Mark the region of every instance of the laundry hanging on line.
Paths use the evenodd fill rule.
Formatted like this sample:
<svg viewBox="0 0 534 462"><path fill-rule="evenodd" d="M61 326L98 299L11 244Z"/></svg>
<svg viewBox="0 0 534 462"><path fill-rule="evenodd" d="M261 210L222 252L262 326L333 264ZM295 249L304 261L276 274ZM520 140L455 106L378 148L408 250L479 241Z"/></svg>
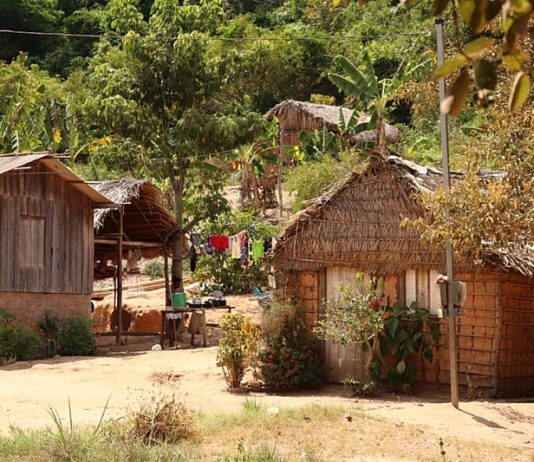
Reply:
<svg viewBox="0 0 534 462"><path fill-rule="evenodd" d="M209 243L214 249L219 250L225 250L229 248L229 238L228 236L220 235L211 235L209 240L210 242Z"/></svg>
<svg viewBox="0 0 534 462"><path fill-rule="evenodd" d="M264 240L262 239L254 239L252 243L252 249L251 253L253 261L256 262L260 260L263 257L264 253Z"/></svg>

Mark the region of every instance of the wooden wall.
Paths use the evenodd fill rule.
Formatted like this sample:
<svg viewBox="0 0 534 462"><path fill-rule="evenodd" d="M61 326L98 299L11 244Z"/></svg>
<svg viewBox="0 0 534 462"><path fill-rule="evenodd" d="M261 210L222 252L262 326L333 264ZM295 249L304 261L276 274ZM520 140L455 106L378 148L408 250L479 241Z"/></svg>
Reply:
<svg viewBox="0 0 534 462"><path fill-rule="evenodd" d="M45 293L90 294L92 290L93 278L93 254L94 250L92 205L89 199L56 174L52 174L43 164L35 163L30 170L21 170L0 175L0 292L24 292Z"/></svg>

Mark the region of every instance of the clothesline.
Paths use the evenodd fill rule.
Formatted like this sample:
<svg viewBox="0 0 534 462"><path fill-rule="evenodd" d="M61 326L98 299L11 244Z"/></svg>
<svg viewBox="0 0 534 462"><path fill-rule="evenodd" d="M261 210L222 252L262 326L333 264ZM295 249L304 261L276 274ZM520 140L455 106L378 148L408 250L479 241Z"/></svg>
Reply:
<svg viewBox="0 0 534 462"><path fill-rule="evenodd" d="M191 250L190 256L191 262L191 271L195 272L198 255L226 255L227 257L239 260L241 266L250 266L258 263L272 246L272 242L273 238L264 239L255 237L255 227L252 223L247 230L242 230L238 233L231 236L219 234L212 234L203 239L199 234L194 232L190 234Z"/></svg>

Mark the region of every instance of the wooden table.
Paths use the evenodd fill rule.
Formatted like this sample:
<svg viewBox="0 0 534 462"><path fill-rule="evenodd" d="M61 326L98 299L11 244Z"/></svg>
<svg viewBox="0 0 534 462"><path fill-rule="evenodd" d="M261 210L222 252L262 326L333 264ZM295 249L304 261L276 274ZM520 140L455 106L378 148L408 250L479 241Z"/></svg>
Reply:
<svg viewBox="0 0 534 462"><path fill-rule="evenodd" d="M197 308L193 308L173 309L169 307L166 309L161 311L161 319L160 342L162 349L164 349L164 342L167 335L166 326L167 328L166 315L169 314L176 314L195 313L199 311L202 313L202 322L203 326L202 331L202 346L207 347L207 334L206 311L209 310L227 310L229 314L235 307L226 305L224 306L211 307ZM191 332L191 346L194 346L194 338L195 334Z"/></svg>

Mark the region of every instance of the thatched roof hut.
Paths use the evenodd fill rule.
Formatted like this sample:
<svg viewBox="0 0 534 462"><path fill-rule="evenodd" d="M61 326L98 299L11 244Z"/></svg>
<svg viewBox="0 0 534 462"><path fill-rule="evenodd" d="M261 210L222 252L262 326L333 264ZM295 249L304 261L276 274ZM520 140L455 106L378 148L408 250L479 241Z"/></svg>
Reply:
<svg viewBox="0 0 534 462"><path fill-rule="evenodd" d="M436 168L422 166L391 155L387 161L372 162L364 172L353 172L318 199L309 207L292 217L280 237L275 248L274 263L281 268L302 269L315 266L319 263L324 265L349 266L355 265L373 274L393 274L402 272L409 268L418 267L444 271L444 252L429 249L420 239L416 231L398 226L403 218L414 219L420 217L423 211L416 198L418 193L432 191L442 185L442 172ZM487 248L483 260L476 265L472 262L463 262L462 269L479 271L486 267L508 272L515 272L528 276L534 276L534 252L526 248L520 250L498 251ZM452 173L453 180L461 176L457 173Z"/></svg>
<svg viewBox="0 0 534 462"><path fill-rule="evenodd" d="M391 302L409 306L413 301L438 318L443 316L439 287L436 281L438 273L446 271L444 252L426 247L413 229L401 228L400 223L405 218L419 218L424 211L418 199L418 192L435 190L442 182L442 173L437 169L421 166L396 157L385 160L373 160L362 173L352 173L309 207L293 217L282 233L273 251L272 261L280 287L304 312L307 325L315 326L322 310L322 300L339 298L342 285L355 285L355 273L362 272L368 278L374 275L385 278L385 295ZM534 388L534 250L524 245L520 250L514 249L507 251L486 249L480 261L457 262L455 279L467 283L467 298L458 318L458 366L460 383L470 383L480 388L487 387L509 393L523 393ZM353 346L344 347L326 342L326 363L329 380L338 381L350 376L362 379L362 352ZM414 366L419 368L419 379L428 382L449 383L449 359L447 322L440 321L440 339L433 364L417 361Z"/></svg>
<svg viewBox="0 0 534 462"><path fill-rule="evenodd" d="M133 247L141 250L151 249L150 253L160 253L165 237L176 225L174 217L163 204L161 192L149 180L124 180L94 182L90 183L94 188L117 204L125 204L123 221L124 233L124 244L126 248ZM94 228L97 247L97 252L109 252L110 246L114 246L119 232L119 210L114 208L96 210L94 214Z"/></svg>
<svg viewBox="0 0 534 462"><path fill-rule="evenodd" d="M265 116L269 121L276 117L279 121L280 125L281 139L284 146L295 146L299 144L299 134L303 131L310 132L318 129L320 130L325 129L335 133L339 132L341 123L347 123L354 114L354 110L347 108L322 104L291 100L285 100L268 111ZM350 141L354 146L375 142L376 138L376 130L364 131L351 137ZM386 140L386 144L392 144L398 142L400 138L400 132L394 126L386 124L385 130ZM371 118L366 115L360 115L358 122L361 123L368 122Z"/></svg>

